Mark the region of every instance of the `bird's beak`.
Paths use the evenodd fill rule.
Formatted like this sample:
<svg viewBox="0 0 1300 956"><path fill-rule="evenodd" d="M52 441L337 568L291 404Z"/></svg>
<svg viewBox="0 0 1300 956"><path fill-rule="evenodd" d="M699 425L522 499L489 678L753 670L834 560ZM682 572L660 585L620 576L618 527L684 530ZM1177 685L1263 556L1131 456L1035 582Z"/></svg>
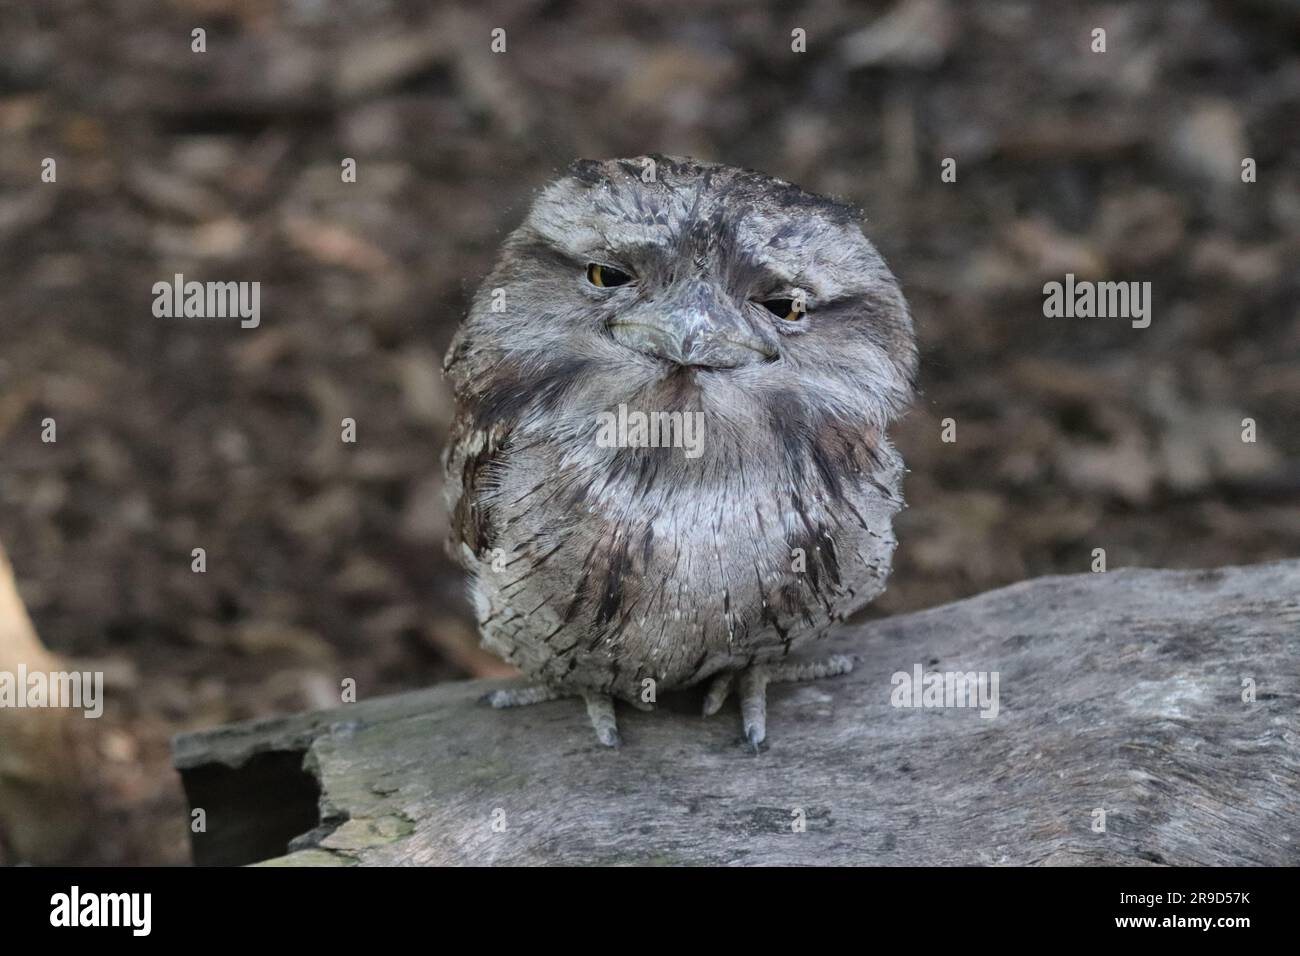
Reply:
<svg viewBox="0 0 1300 956"><path fill-rule="evenodd" d="M685 367L732 368L775 359L778 355L775 341L767 341L746 325L742 317L724 317L705 309L687 308L648 316L644 314L615 319L608 324L615 340L632 349Z"/></svg>

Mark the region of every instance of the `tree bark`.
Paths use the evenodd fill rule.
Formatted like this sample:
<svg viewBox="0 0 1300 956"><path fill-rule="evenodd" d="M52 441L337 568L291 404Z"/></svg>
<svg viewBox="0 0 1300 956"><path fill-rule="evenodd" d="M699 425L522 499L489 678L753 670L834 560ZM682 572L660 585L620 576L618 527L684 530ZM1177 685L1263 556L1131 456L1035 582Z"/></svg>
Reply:
<svg viewBox="0 0 1300 956"><path fill-rule="evenodd" d="M477 700L504 680L455 683L312 714L227 727L177 738L174 754L193 804L205 809L209 829L195 836L196 861L326 865L367 864L1300 864L1300 560L1251 567L1182 572L1131 569L1033 580L924 612L840 628L818 652L853 654L857 668L847 677L769 688L767 748L757 756L742 745L734 701L712 719L699 716L702 692L664 696L653 714L619 706L623 748L610 751L596 743L581 702L570 699L497 712ZM926 673L998 673L997 716L985 717L977 707L897 707L898 675L919 667Z"/></svg>

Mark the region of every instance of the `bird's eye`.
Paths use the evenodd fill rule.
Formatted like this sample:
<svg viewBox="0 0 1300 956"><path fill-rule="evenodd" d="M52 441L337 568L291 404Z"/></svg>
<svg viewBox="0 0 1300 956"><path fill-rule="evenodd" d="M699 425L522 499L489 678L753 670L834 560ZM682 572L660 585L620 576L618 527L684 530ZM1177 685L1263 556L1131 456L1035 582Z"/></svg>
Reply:
<svg viewBox="0 0 1300 956"><path fill-rule="evenodd" d="M779 318L787 321L796 322L803 318L803 310L795 300L783 298L764 300L761 305Z"/></svg>
<svg viewBox="0 0 1300 956"><path fill-rule="evenodd" d="M614 287L623 285L631 281L631 276L621 271L608 266L591 263L587 268L587 278L590 283L599 287Z"/></svg>

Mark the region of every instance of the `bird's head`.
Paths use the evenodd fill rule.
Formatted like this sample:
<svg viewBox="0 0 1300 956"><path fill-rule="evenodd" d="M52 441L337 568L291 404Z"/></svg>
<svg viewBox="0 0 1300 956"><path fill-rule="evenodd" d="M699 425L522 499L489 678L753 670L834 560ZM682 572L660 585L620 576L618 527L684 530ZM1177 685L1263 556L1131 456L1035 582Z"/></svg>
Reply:
<svg viewBox="0 0 1300 956"><path fill-rule="evenodd" d="M704 411L716 462L726 464L767 446L792 455L800 442L878 436L911 398L917 356L908 310L895 278L845 205L753 171L658 156L627 160L579 161L540 194L526 220L507 240L497 266L482 287L448 354L447 369L459 397L484 425L500 419L576 442L590 441L595 416L621 404L644 412Z"/></svg>

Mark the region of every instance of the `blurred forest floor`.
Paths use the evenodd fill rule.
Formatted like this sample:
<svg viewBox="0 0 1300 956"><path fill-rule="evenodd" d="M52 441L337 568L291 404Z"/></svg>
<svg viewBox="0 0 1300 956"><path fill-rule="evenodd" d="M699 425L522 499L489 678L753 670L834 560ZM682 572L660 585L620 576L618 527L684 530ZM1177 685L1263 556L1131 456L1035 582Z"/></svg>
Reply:
<svg viewBox="0 0 1300 956"><path fill-rule="evenodd" d="M346 676L367 696L500 669L478 650L460 574L445 558L439 453L451 410L439 360L469 296L536 189L573 159L663 152L750 166L856 202L912 302L922 349L922 398L896 434L910 468L895 576L872 614L923 608L1032 576L1087 571L1099 546L1112 566L1199 567L1300 555L1300 6L1293 2L1073 3L833 3L481 2L457 5L191 0L0 4L0 530L37 629L51 649L107 669L110 700L94 732L103 774L95 839L82 862L181 862L188 859L184 804L167 752L172 733L244 718L336 704ZM151 285L180 272L188 279L261 281L262 326L153 318ZM1116 319L1044 319L1041 286L1065 275L1153 283L1151 328ZM339 442L341 418L358 421L357 445ZM57 158L57 185L38 182L45 156ZM507 29L507 53L490 53L490 30ZM206 27L208 53L190 52L193 27ZM192 548L207 549L207 574L190 572ZM792 28L807 30L808 53L790 52ZM1107 53L1090 52L1092 28L1107 29ZM341 183L342 158L357 159L358 182ZM942 158L957 159L957 182L940 182ZM57 420L58 443L41 443L43 418ZM1257 160L1258 182L1241 182L1242 158ZM1258 442L1241 442L1242 418L1257 420ZM940 442L942 419L956 420L957 442Z"/></svg>

